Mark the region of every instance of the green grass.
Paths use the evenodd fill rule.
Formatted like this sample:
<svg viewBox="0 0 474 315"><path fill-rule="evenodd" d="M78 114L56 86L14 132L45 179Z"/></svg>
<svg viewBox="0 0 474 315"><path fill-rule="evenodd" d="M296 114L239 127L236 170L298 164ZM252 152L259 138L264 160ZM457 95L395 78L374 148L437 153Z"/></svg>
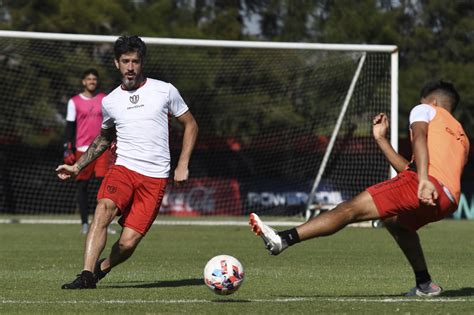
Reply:
<svg viewBox="0 0 474 315"><path fill-rule="evenodd" d="M0 224L0 314L128 314L195 313L203 314L252 313L305 314L324 313L402 313L457 314L474 312L474 222L446 220L419 230L433 278L446 289L444 296L431 299L405 298L401 295L414 285L412 273L401 252L384 229L348 228L332 236L299 244L276 257L271 256L264 250L262 241L253 235L247 227L211 226L153 226L133 256L128 261L114 269L98 286L98 290L66 291L60 289L61 284L72 280L81 269L84 238L79 232L79 225L11 224ZM229 296L216 296L202 283L202 270L208 259L219 254L229 254L238 258L245 267L246 278L240 290ZM111 236L106 252L117 236Z"/></svg>

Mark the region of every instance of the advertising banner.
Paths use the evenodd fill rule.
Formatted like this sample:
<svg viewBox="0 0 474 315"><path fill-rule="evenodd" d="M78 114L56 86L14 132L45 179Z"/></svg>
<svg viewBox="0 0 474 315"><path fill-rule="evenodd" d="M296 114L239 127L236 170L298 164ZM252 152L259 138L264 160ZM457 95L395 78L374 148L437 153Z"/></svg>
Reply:
<svg viewBox="0 0 474 315"><path fill-rule="evenodd" d="M474 180L467 180L462 182L462 191L457 211L453 215L453 219L463 219L474 220Z"/></svg>
<svg viewBox="0 0 474 315"><path fill-rule="evenodd" d="M168 214L178 216L220 215L240 215L242 212L239 183L236 179L231 179L197 178L199 179L191 179L182 186L169 185L164 197L160 211L160 214Z"/></svg>

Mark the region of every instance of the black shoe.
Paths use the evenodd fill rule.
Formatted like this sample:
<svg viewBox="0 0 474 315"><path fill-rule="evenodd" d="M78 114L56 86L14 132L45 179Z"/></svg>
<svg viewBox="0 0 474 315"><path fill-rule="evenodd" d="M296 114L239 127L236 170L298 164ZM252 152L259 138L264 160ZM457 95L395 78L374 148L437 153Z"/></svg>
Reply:
<svg viewBox="0 0 474 315"><path fill-rule="evenodd" d="M107 273L101 270L101 263L107 258L103 258L99 260L98 260L95 265L94 271L94 275L96 279L96 283L97 282L104 278L107 274Z"/></svg>
<svg viewBox="0 0 474 315"><path fill-rule="evenodd" d="M95 289L96 287L96 283L97 281L95 276L92 272L84 270L81 274L77 275L76 279L70 283L65 284L60 288L65 289Z"/></svg>

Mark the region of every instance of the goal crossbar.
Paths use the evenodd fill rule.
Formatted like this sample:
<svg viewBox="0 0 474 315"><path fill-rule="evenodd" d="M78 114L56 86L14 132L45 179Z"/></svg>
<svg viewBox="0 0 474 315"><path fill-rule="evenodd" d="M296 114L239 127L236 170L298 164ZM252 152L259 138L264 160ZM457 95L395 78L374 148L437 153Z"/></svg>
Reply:
<svg viewBox="0 0 474 315"><path fill-rule="evenodd" d="M145 42L150 44L192 46L217 47L240 48L284 49L326 50L349 51L383 52L392 53L397 52L397 46L393 45L347 44L300 43L292 42L276 42L254 41L218 40L196 39L162 38L148 37L141 37ZM113 43L119 36L105 35L66 34L58 33L34 32L8 31L0 31L0 37L22 38L29 39L39 39L65 41L102 42L106 42Z"/></svg>

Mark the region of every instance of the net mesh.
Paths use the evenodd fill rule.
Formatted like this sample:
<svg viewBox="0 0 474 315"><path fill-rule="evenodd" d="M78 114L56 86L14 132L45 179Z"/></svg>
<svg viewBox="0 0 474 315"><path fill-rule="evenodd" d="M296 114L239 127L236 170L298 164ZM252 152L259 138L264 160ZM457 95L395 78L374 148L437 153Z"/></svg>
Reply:
<svg viewBox="0 0 474 315"><path fill-rule="evenodd" d="M147 76L170 82L178 88L199 124L200 132L190 165L190 180L184 187L168 187L160 213L178 215L245 214L251 211L270 214L292 214L304 211L306 202L362 53L357 52L275 49L168 46L148 44L148 53L144 69ZM76 211L75 182L59 182L54 170L62 160L67 99L81 91L80 76L85 68L96 67L100 74L101 90L107 93L121 82L113 63L113 44L109 43L3 38L0 42L0 61L3 66L0 77L3 83L3 93L0 105L0 149L1 186L0 211L7 213L40 214L72 213ZM389 168L371 136L371 118L379 112L390 113L390 55L386 53L368 53L316 195L318 202L335 203L350 198L367 186L388 178ZM170 143L173 166L177 160L181 145L182 129L176 121L172 121ZM92 212L99 180L90 184L89 203Z"/></svg>

